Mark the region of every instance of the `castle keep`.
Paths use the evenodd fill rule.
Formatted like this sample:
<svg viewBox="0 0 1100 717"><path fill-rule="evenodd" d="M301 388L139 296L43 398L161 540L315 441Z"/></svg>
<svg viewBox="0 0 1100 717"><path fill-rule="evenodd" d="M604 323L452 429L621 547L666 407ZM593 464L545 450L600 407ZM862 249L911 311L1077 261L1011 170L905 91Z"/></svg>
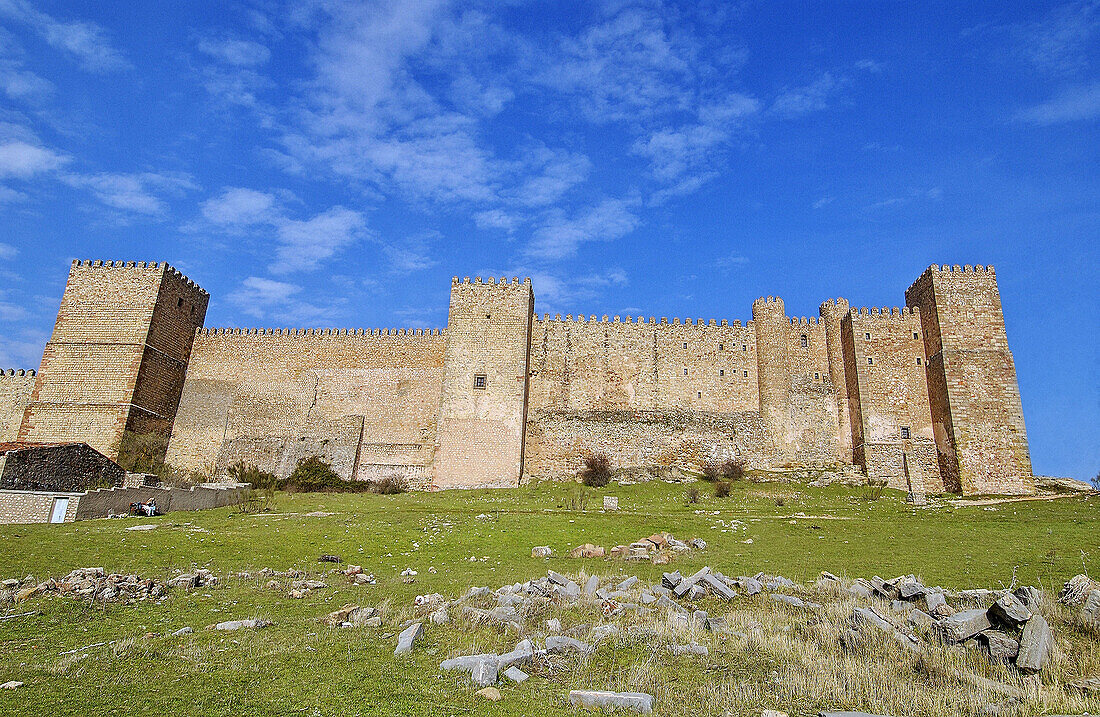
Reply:
<svg viewBox="0 0 1100 717"><path fill-rule="evenodd" d="M74 262L51 339L38 372L0 373L0 438L31 442L84 441L113 458L124 432L170 431L167 461L182 468L218 474L240 459L285 477L302 457L322 454L345 478L374 479L400 474L417 487L513 486L523 477L573 476L585 451L606 452L617 466L698 465L710 459L739 459L753 467L854 463L898 489L920 492L1024 493L1033 491L1030 459L1013 359L1007 344L999 293L993 267L930 266L906 292L904 309L852 309L843 298L823 302L818 318L789 318L781 298L755 300L750 322L534 314L531 280L453 279L446 329L204 329L208 294L163 262Z"/></svg>

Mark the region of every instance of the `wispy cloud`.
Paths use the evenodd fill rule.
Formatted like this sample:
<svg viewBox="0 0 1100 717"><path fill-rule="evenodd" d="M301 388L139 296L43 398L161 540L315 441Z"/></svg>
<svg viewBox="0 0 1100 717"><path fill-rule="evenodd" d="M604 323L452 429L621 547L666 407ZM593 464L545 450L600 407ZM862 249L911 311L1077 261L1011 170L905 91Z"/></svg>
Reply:
<svg viewBox="0 0 1100 717"><path fill-rule="evenodd" d="M246 315L262 321L270 319L281 322L293 324L315 322L332 322L338 313L337 307L342 301L333 302L324 306L302 300L300 296L304 290L301 285L254 276L250 276L243 280L240 286L228 295L229 301Z"/></svg>
<svg viewBox="0 0 1100 717"><path fill-rule="evenodd" d="M25 179L37 174L45 173L59 168L70 161L68 157L48 148L20 140L11 140L0 144L0 177L10 177Z"/></svg>
<svg viewBox="0 0 1100 717"><path fill-rule="evenodd" d="M1092 39L1100 33L1100 3L1095 0L1085 0L1069 3L1053 9L1037 22L1012 27L1019 41L1019 51L1027 60L1039 69L1058 74L1072 74L1085 69L1096 59L1095 46L1091 44Z"/></svg>
<svg viewBox="0 0 1100 717"><path fill-rule="evenodd" d="M782 116L791 117L818 111L824 110L829 106L829 102L837 90L847 81L843 78L839 78L830 72L823 72L810 84L798 87L786 88L774 99L770 108L772 112Z"/></svg>
<svg viewBox="0 0 1100 717"><path fill-rule="evenodd" d="M826 196L818 199L812 203L812 208L816 210L821 209L835 201L835 197L831 196Z"/></svg>
<svg viewBox="0 0 1100 717"><path fill-rule="evenodd" d="M275 223L279 217L278 200L274 194L240 187L227 187L220 196L211 198L201 203L200 207L204 218L216 225L226 227L246 227L261 223Z"/></svg>
<svg viewBox="0 0 1100 717"><path fill-rule="evenodd" d="M79 61L82 67L91 72L110 72L129 68L130 64L110 40L105 30L95 23L79 21L62 21L40 10L25 0L0 0L0 16L25 24L31 27L51 46L70 55Z"/></svg>
<svg viewBox="0 0 1100 717"><path fill-rule="evenodd" d="M528 254L533 258L547 260L557 260L573 256L583 242L615 240L633 231L641 221L635 211L638 204L637 200L606 199L595 206L588 208L573 216L567 216L562 210L552 210L536 230L528 247Z"/></svg>
<svg viewBox="0 0 1100 717"><path fill-rule="evenodd" d="M4 243L0 243L0 260L11 260L15 258L19 251L13 246Z"/></svg>
<svg viewBox="0 0 1100 717"><path fill-rule="evenodd" d="M1090 85L1070 88L1041 104L1018 111L1014 118L1020 122L1038 125L1050 125L1068 122L1094 120L1100 117L1100 83L1095 83Z"/></svg>
<svg viewBox="0 0 1100 717"><path fill-rule="evenodd" d="M271 52L266 46L252 41L228 38L217 39L209 37L198 40L197 49L204 54L233 66L244 67L263 65L270 59Z"/></svg>
<svg viewBox="0 0 1100 717"><path fill-rule="evenodd" d="M72 174L64 176L63 180L71 186L89 189L98 200L107 206L127 212L154 217L164 216L168 208L165 197L180 197L186 192L199 189L191 176L184 173L166 173L145 172L141 173L118 173Z"/></svg>

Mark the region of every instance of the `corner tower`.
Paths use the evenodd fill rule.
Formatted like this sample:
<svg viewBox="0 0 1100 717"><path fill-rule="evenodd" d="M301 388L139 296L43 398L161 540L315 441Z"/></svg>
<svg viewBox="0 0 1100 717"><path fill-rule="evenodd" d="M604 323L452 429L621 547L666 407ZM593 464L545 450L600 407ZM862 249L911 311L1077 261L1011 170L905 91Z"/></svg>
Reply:
<svg viewBox="0 0 1100 717"><path fill-rule="evenodd" d="M529 351L534 302L530 279L508 281L491 279L484 284L479 276L473 283L455 277L452 283L444 355L444 366L435 457L435 485L445 488L514 486L518 484L523 468L528 386Z"/></svg>
<svg viewBox="0 0 1100 717"><path fill-rule="evenodd" d="M843 298L829 299L820 305L819 312L825 327L829 372L835 395L838 412L838 452L841 460L847 463L853 463L853 438L848 391L844 360L844 349L842 340L841 323L850 310L849 301Z"/></svg>
<svg viewBox="0 0 1100 717"><path fill-rule="evenodd" d="M110 457L116 459L124 431L169 433L179 402L196 329L203 325L210 295L166 263L147 262L73 261L51 339L46 346L30 403L24 412L18 440L36 442L83 441Z"/></svg>
<svg viewBox="0 0 1100 717"><path fill-rule="evenodd" d="M788 340L790 322L786 317L784 303L781 298L771 296L753 301L752 310L756 339L760 412L765 424L774 441L777 453L784 458L789 455L793 441L790 414L790 389L791 377Z"/></svg>
<svg viewBox="0 0 1100 717"><path fill-rule="evenodd" d="M926 371L934 434L945 483L956 485L964 494L985 493L1025 493L1034 491L1031 462L1013 358L1008 346L999 291L993 267L932 266L927 269L906 292L906 305L919 308L923 331Z"/></svg>

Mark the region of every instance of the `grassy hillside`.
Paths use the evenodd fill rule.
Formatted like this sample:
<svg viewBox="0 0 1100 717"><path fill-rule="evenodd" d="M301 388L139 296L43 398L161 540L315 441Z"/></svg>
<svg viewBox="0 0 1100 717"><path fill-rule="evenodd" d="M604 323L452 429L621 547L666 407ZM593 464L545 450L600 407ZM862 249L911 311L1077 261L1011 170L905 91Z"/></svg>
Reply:
<svg viewBox="0 0 1100 717"><path fill-rule="evenodd" d="M687 486L654 482L581 492L578 485L538 484L514 489L395 495L277 495L273 512L248 515L226 509L142 519L88 521L65 525L0 526L0 577L60 576L77 567L91 566L163 579L178 571L204 566L223 578L219 585L190 592L174 589L166 601L101 606L52 595L2 607L4 615L36 611L32 616L0 621L0 680L23 680L25 688L0 693L0 712L26 714L118 710L130 714L421 714L566 714L565 692L578 685L622 688L659 682L658 712L672 715L693 704L705 713L759 714L760 707L787 709L792 715L824 707L874 707L875 695L854 696L852 705L823 704L811 685L761 691L761 679L783 671L765 646L715 646L710 659L663 658L676 669L657 669L644 641L625 642L503 690L506 698L493 705L476 697L466 681L438 671L439 660L461 652L509 649L518 636L460 624L430 629L409 658L392 657L397 623L412 614L413 596L438 592L452 599L475 585L501 586L558 571L655 580L665 568L688 573L706 565L733 576L763 571L806 582L825 570L847 577L916 573L926 584L957 588L1006 586L1014 578L1052 590L1076 573L1100 574L1100 499L1094 496L957 508L942 500L921 509L905 504L897 492L871 501L861 488L740 483L722 500L704 491L698 504L685 501ZM573 560L563 556L574 545L628 543L658 531L706 539L709 548L677 557L671 568L603 559ZM330 586L297 601L235 572L299 569L326 579ZM346 602L381 607L386 620L382 628L331 629L316 620ZM773 624L777 608L758 597L725 605L704 601L713 614L731 610L730 619ZM316 560L331 553L378 576L377 585L355 586ZM224 633L201 629L218 621L255 616L275 621L265 630ZM1100 648L1091 647L1068 670L1100 672ZM551 545L557 556L548 560L529 557L535 545ZM621 511L603 513L602 494L618 495ZM562 624L599 619L565 611ZM176 639L168 634L186 625L196 634ZM126 531L136 523L156 523L154 531ZM406 567L419 572L408 585L398 575ZM59 655L82 646L115 640L111 645ZM934 700L920 713L938 715ZM838 603L834 623L850 605Z"/></svg>

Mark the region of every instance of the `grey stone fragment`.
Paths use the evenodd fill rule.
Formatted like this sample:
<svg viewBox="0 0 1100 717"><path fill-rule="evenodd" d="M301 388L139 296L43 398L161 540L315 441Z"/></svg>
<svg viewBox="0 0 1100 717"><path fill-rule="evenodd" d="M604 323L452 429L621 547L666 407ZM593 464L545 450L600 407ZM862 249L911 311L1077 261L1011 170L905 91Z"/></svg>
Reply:
<svg viewBox="0 0 1100 717"><path fill-rule="evenodd" d="M1053 637L1047 621L1040 614L1033 614L1032 618L1026 623L1020 638L1019 652L1014 664L1022 670L1034 672L1040 671L1047 664L1053 649Z"/></svg>
<svg viewBox="0 0 1100 717"><path fill-rule="evenodd" d="M680 581L673 589L673 593L679 597L683 597L689 593L704 576L710 573L710 567L704 567L695 574Z"/></svg>
<svg viewBox="0 0 1100 717"><path fill-rule="evenodd" d="M474 664L471 670L471 679L476 686L481 687L487 687L496 683L498 674L498 665L496 660L490 659L486 659L478 661Z"/></svg>
<svg viewBox="0 0 1100 717"><path fill-rule="evenodd" d="M951 616L940 619L937 624L941 637L945 642L953 644L961 642L991 627L990 621L986 610L978 608L959 612Z"/></svg>
<svg viewBox="0 0 1100 717"><path fill-rule="evenodd" d="M215 630L231 631L244 628L257 629L264 627L271 624L263 619L253 618L252 619L238 620L221 622L215 625Z"/></svg>
<svg viewBox="0 0 1100 717"><path fill-rule="evenodd" d="M193 633L193 629L188 626L180 629L172 633L172 636L177 637Z"/></svg>
<svg viewBox="0 0 1100 717"><path fill-rule="evenodd" d="M589 636L593 643L599 642L602 640L619 636L620 631L618 626L614 624L606 624L597 626L593 629Z"/></svg>
<svg viewBox="0 0 1100 717"><path fill-rule="evenodd" d="M1100 628L1100 590L1092 590L1089 594L1085 601L1082 611L1082 620L1085 624Z"/></svg>
<svg viewBox="0 0 1100 717"><path fill-rule="evenodd" d="M638 578L635 576L630 576L616 586L617 590L623 591L631 589L638 581Z"/></svg>
<svg viewBox="0 0 1100 717"><path fill-rule="evenodd" d="M602 600L606 600L611 599L612 592L607 588L598 588L594 593L596 597Z"/></svg>
<svg viewBox="0 0 1100 717"><path fill-rule="evenodd" d="M1036 588L1032 586L1022 586L1017 588L1014 594L1022 603L1030 608L1036 608L1041 600L1041 592Z"/></svg>
<svg viewBox="0 0 1100 717"><path fill-rule="evenodd" d="M497 658L498 668L504 669L514 664L521 664L530 660L534 654L534 647L530 639L524 639L518 643L512 651L501 655Z"/></svg>
<svg viewBox="0 0 1100 717"><path fill-rule="evenodd" d="M745 576L739 576L736 582L738 586L743 590L746 595L751 596L760 593L763 589L763 584L754 578Z"/></svg>
<svg viewBox="0 0 1100 717"><path fill-rule="evenodd" d="M643 592L640 597L640 602L644 605L648 605L657 602L658 598L651 593L647 592Z"/></svg>
<svg viewBox="0 0 1100 717"><path fill-rule="evenodd" d="M705 575L702 580L710 590L720 597L729 600L736 598L739 595L722 581L713 575Z"/></svg>
<svg viewBox="0 0 1100 717"><path fill-rule="evenodd" d="M909 612L908 619L909 623L917 627L927 628L931 626L934 621L932 617L920 609L914 609Z"/></svg>
<svg viewBox="0 0 1100 717"><path fill-rule="evenodd" d="M979 634L979 641L983 643L989 651L991 658L999 660L1008 661L1014 660L1017 656L1019 652L1020 646L1018 641L1003 632L990 629Z"/></svg>
<svg viewBox="0 0 1100 717"><path fill-rule="evenodd" d="M900 598L907 601L916 599L925 594L926 588L919 582L915 580L905 580L898 585L898 589Z"/></svg>
<svg viewBox="0 0 1100 717"><path fill-rule="evenodd" d="M872 591L871 586L861 579L854 582L848 589L849 593L861 598L870 598Z"/></svg>
<svg viewBox="0 0 1100 717"><path fill-rule="evenodd" d="M562 627L559 619L555 618L547 619L547 630L552 633L561 633Z"/></svg>
<svg viewBox="0 0 1100 717"><path fill-rule="evenodd" d="M596 708L628 709L641 713L652 713L654 700L652 695L641 693L625 692L619 693L606 691L572 690L569 694L569 702L571 706L578 706L591 709Z"/></svg>
<svg viewBox="0 0 1100 717"><path fill-rule="evenodd" d="M397 646L394 652L395 656L411 652L413 645L423 634L423 624L418 622L410 625L402 631L398 637L398 641Z"/></svg>
<svg viewBox="0 0 1100 717"><path fill-rule="evenodd" d="M665 595L661 595L656 603L657 607L667 608L676 612L687 614L687 610Z"/></svg>
<svg viewBox="0 0 1100 717"><path fill-rule="evenodd" d="M989 615L992 621L1011 627L1015 627L1028 621L1033 613L1012 593L1004 593L989 609Z"/></svg>
<svg viewBox="0 0 1100 717"><path fill-rule="evenodd" d="M570 637L558 635L549 635L545 641L545 647L548 652L558 652L571 651L586 652L590 649L589 645L576 639Z"/></svg>
<svg viewBox="0 0 1100 717"><path fill-rule="evenodd" d="M464 596L464 599L473 599L489 595L491 592L488 587L471 587Z"/></svg>
<svg viewBox="0 0 1100 717"><path fill-rule="evenodd" d="M471 672L479 662L491 660L495 663L499 657L495 654L490 653L456 657L444 660L440 664L440 668L445 671L460 671Z"/></svg>
<svg viewBox="0 0 1100 717"><path fill-rule="evenodd" d="M670 573L663 573L662 580L662 586L670 590L674 589L683 580L683 576L677 571Z"/></svg>
<svg viewBox="0 0 1100 717"><path fill-rule="evenodd" d="M805 602L796 596L785 595L785 594L772 593L769 596L771 600L788 604L792 606L801 608L806 606Z"/></svg>
<svg viewBox="0 0 1100 717"><path fill-rule="evenodd" d="M596 591L599 586L599 578L593 574L588 580L585 585L584 590L585 594L589 595L593 595Z"/></svg>
<svg viewBox="0 0 1100 717"><path fill-rule="evenodd" d="M728 623L724 618L708 617L705 622L705 628L709 631L718 634L723 634L728 632Z"/></svg>
<svg viewBox="0 0 1100 717"><path fill-rule="evenodd" d="M513 666L503 672L503 676L508 679L517 684L520 684L529 678L528 674L518 668Z"/></svg>
<svg viewBox="0 0 1100 717"><path fill-rule="evenodd" d="M924 596L927 608L927 612L932 615L936 615L939 608L946 605L946 601L942 592L936 592L928 591Z"/></svg>
<svg viewBox="0 0 1100 717"><path fill-rule="evenodd" d="M550 582L557 585L564 586L571 582L569 579L556 572L551 570L552 571L548 571L547 576Z"/></svg>
<svg viewBox="0 0 1100 717"><path fill-rule="evenodd" d="M690 601L702 599L707 594L704 588L697 584L690 586L684 597Z"/></svg>

